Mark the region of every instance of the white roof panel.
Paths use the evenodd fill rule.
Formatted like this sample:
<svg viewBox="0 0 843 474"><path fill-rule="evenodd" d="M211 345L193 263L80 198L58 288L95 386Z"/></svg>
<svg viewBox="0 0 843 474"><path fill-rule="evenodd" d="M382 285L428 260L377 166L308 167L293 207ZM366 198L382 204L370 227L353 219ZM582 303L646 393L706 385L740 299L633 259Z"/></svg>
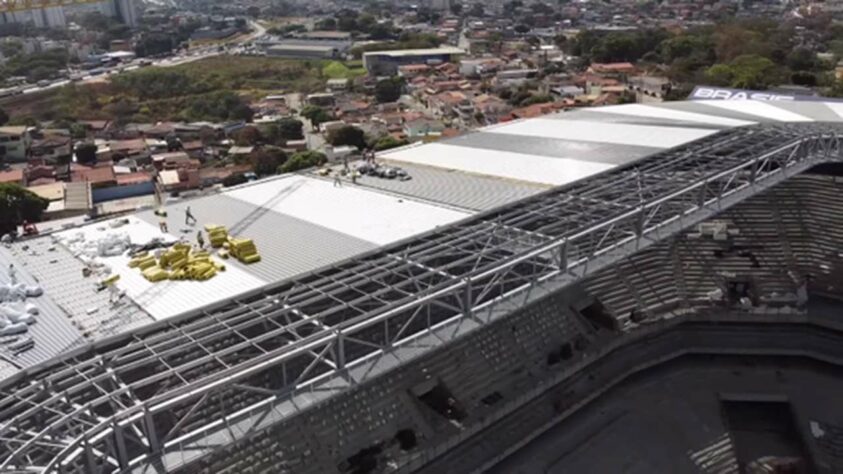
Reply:
<svg viewBox="0 0 843 474"><path fill-rule="evenodd" d="M712 115L698 113L688 112L672 109L639 104L626 104L622 105L601 107L593 110L602 113L607 113L620 114L639 117L668 119L681 121L733 127L751 125L758 122L747 121Z"/></svg>
<svg viewBox="0 0 843 474"><path fill-rule="evenodd" d="M612 164L565 158L558 158L486 149L453 146L442 143L436 143L423 146L406 148L392 153L386 153L379 155L386 159L457 170L484 175L500 177L521 181L551 185L562 185L613 168ZM560 121L548 121L559 123Z"/></svg>
<svg viewBox="0 0 843 474"><path fill-rule="evenodd" d="M632 124L597 122L573 120L560 120L537 118L505 125L486 128L483 133L490 133L542 137L566 140L571 140L662 148L668 148L678 146L699 139L717 132L719 130L678 127L636 125Z"/></svg>
<svg viewBox="0 0 843 474"><path fill-rule="evenodd" d="M836 114L840 117L843 118L843 103L837 102L823 102L823 104L833 111Z"/></svg>
<svg viewBox="0 0 843 474"><path fill-rule="evenodd" d="M154 283L147 281L138 269L128 267L129 258L126 254L112 257L96 257L97 261L107 265L113 273L119 274L120 278L116 285L154 318L158 320L168 318L196 308L224 300L262 286L268 283L239 268L237 263L228 260L224 261L226 269L207 281L165 281ZM111 221L100 222L58 233L58 238L68 247L79 248L67 243L81 233L87 241L95 241L110 235L128 234L133 244L145 243L156 237L163 237L169 240L178 240L177 236L161 233L158 227L133 216L128 218L129 224L113 229L108 226ZM195 237L195 232L185 237L192 241Z"/></svg>
<svg viewBox="0 0 843 474"><path fill-rule="evenodd" d="M336 187L331 181L297 175L290 175L255 185L245 186L227 193L230 197L238 199L348 235L376 244L383 245L465 218L470 214L363 189L347 183Z"/></svg>
<svg viewBox="0 0 843 474"><path fill-rule="evenodd" d="M757 116L772 120L787 122L810 122L814 120L810 118L778 107L769 102L753 100L707 100L698 102L710 106Z"/></svg>

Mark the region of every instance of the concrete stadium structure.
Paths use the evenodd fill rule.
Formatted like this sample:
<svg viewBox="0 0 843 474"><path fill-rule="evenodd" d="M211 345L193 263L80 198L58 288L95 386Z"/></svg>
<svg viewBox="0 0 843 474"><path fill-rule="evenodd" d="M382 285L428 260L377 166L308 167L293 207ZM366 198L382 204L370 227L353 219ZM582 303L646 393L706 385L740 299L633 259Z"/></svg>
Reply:
<svg viewBox="0 0 843 474"><path fill-rule="evenodd" d="M413 199L411 228L397 216L388 232L369 220L358 226L313 218L296 242L336 250L329 259L292 260L279 245L267 266L250 271L256 285L220 300L200 299L177 314L147 312L147 303L134 296L131 308L87 322L85 333L11 363L0 388L0 472L244 472L335 473L396 472L744 472L753 463L785 460L807 472L838 472L843 466L843 408L838 407L843 346L838 300L843 276L843 184L838 177L843 156L843 110L836 104L741 102L686 103L592 109L498 126L441 143L391 151L381 157L414 170L412 182L362 181L371 216ZM259 184L283 188L247 210L231 210L246 222L227 224L257 231L262 220L282 242L307 216L282 203L316 177L294 177ZM766 403L789 407L788 436L764 443L740 416L718 421L717 401L733 405ZM47 312L44 338L86 315L68 310L70 292L55 286L56 312ZM255 199L254 188L244 187L191 205L226 218L222 208ZM42 265L40 257L7 248L6 255L22 267ZM126 325L100 334L96 328L127 315ZM325 225L347 236L326 237ZM37 250L46 236L28 243Z"/></svg>

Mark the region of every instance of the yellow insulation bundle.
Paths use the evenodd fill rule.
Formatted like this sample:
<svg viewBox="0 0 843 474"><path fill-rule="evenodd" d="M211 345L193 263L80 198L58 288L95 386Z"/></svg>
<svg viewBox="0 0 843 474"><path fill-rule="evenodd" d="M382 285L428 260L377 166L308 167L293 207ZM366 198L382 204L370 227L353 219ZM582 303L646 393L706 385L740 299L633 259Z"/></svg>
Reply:
<svg viewBox="0 0 843 474"><path fill-rule="evenodd" d="M227 230L224 226L212 224L207 224L204 228L208 235L210 244L212 247L217 248L221 247L226 242L228 238L228 234Z"/></svg>
<svg viewBox="0 0 843 474"><path fill-rule="evenodd" d="M254 263L260 260L260 256L257 251L255 244L251 239L239 238L229 238L228 243L228 249L229 253L243 263Z"/></svg>
<svg viewBox="0 0 843 474"><path fill-rule="evenodd" d="M148 280L152 282L156 282L168 279L169 277L169 272L156 265L154 265L142 271L143 276Z"/></svg>
<svg viewBox="0 0 843 474"><path fill-rule="evenodd" d="M215 262L207 251L183 243L179 243L160 253L158 260L152 255L145 254L137 256L129 262L129 266L139 268L142 272L143 276L149 280L155 282L167 279L174 280L190 280L203 281L213 277L217 272L226 270L222 263Z"/></svg>

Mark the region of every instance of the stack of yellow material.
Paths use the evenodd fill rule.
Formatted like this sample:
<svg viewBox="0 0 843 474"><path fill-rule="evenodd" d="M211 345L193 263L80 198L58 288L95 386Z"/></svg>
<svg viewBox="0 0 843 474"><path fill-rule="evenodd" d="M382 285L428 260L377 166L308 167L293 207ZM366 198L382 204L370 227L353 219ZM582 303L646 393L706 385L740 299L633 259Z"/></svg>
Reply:
<svg viewBox="0 0 843 474"><path fill-rule="evenodd" d="M258 262L261 258L257 251L256 247L251 239L239 238L232 238L234 237L228 239L228 249L229 253L243 263L247 263L248 264Z"/></svg>
<svg viewBox="0 0 843 474"><path fill-rule="evenodd" d="M129 261L128 265L131 269L136 267L142 270L144 270L156 264L155 257L145 252L135 257Z"/></svg>
<svg viewBox="0 0 843 474"><path fill-rule="evenodd" d="M208 233L210 245L214 248L222 247L228 238L228 234L227 230L224 226L212 224L206 224L205 227L205 231Z"/></svg>
<svg viewBox="0 0 843 474"><path fill-rule="evenodd" d="M156 282L168 279L170 275L170 273L164 269L157 265L154 265L149 267L142 271L143 276L148 280L152 282Z"/></svg>
<svg viewBox="0 0 843 474"><path fill-rule="evenodd" d="M155 256L147 255L136 256L130 263L130 267L138 267L142 269L144 277L153 282L166 279L177 280L195 280L202 281L213 277L217 272L225 270L225 266L212 260L209 253L203 250L195 248L188 244L179 243L160 254L156 262Z"/></svg>

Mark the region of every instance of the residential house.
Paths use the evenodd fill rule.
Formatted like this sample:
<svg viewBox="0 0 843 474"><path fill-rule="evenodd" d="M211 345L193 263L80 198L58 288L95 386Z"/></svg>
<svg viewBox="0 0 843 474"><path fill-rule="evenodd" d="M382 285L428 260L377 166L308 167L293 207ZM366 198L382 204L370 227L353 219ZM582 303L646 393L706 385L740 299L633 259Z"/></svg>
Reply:
<svg viewBox="0 0 843 474"><path fill-rule="evenodd" d="M144 138L140 138L125 140L116 140L108 142L108 148L111 153L110 159L134 158L140 165L149 164L151 153ZM100 157L98 152L98 162Z"/></svg>
<svg viewBox="0 0 843 474"><path fill-rule="evenodd" d="M188 154L191 158L196 159L202 161L205 159L205 146L201 140L194 140L190 141L186 141L182 142L181 146L183 151Z"/></svg>
<svg viewBox="0 0 843 474"><path fill-rule="evenodd" d="M25 178L25 174L23 169L11 169L4 171L0 171L0 184L17 184L23 186L26 184Z"/></svg>
<svg viewBox="0 0 843 474"><path fill-rule="evenodd" d="M25 173L27 186L50 184L56 182L56 174L54 166L42 165L36 165L26 168Z"/></svg>
<svg viewBox="0 0 843 474"><path fill-rule="evenodd" d="M483 124L492 124L498 122L498 117L506 115L512 108L508 103L499 97L487 94L481 94L471 99L475 111L475 115L482 114L482 119L478 120Z"/></svg>
<svg viewBox="0 0 843 474"><path fill-rule="evenodd" d="M30 160L36 160L42 163L56 163L63 160L68 160L72 157L71 140L69 137L60 135L45 135L41 138L35 138L32 142Z"/></svg>
<svg viewBox="0 0 843 474"><path fill-rule="evenodd" d="M432 69L429 65L425 64L407 64L409 65L398 66L398 72L399 76L406 78L408 81L420 76L424 76L430 73Z"/></svg>
<svg viewBox="0 0 843 474"><path fill-rule="evenodd" d="M562 110L573 106L573 101L557 101L555 102L536 104L512 110L505 119L507 120L522 119L539 117L545 115Z"/></svg>
<svg viewBox="0 0 843 474"><path fill-rule="evenodd" d="M72 163L71 166L71 182L86 182L90 184L91 188L99 188L113 186L117 184L116 177L111 163L98 163L93 166L88 166Z"/></svg>
<svg viewBox="0 0 843 474"><path fill-rule="evenodd" d="M626 62L621 62L617 63L592 63L589 67L586 72L594 74L616 77L624 77L636 73L637 71L636 67L632 63Z"/></svg>
<svg viewBox="0 0 843 474"><path fill-rule="evenodd" d="M421 118L404 123L403 129L405 137L409 140L417 140L432 137L439 137L446 127L441 121L425 118Z"/></svg>
<svg viewBox="0 0 843 474"><path fill-rule="evenodd" d="M185 151L177 151L175 152L169 152L152 155L152 163L155 169L159 170L168 170L184 168L199 168L200 164L199 160L192 159Z"/></svg>
<svg viewBox="0 0 843 474"><path fill-rule="evenodd" d="M0 128L0 158L8 162L23 162L27 160L33 140L32 135L33 128L25 126L4 126Z"/></svg>
<svg viewBox="0 0 843 474"><path fill-rule="evenodd" d="M461 118L473 116L474 108L471 102L465 94L461 92L449 91L438 94L429 97L427 105L432 114L437 118L459 117Z"/></svg>

